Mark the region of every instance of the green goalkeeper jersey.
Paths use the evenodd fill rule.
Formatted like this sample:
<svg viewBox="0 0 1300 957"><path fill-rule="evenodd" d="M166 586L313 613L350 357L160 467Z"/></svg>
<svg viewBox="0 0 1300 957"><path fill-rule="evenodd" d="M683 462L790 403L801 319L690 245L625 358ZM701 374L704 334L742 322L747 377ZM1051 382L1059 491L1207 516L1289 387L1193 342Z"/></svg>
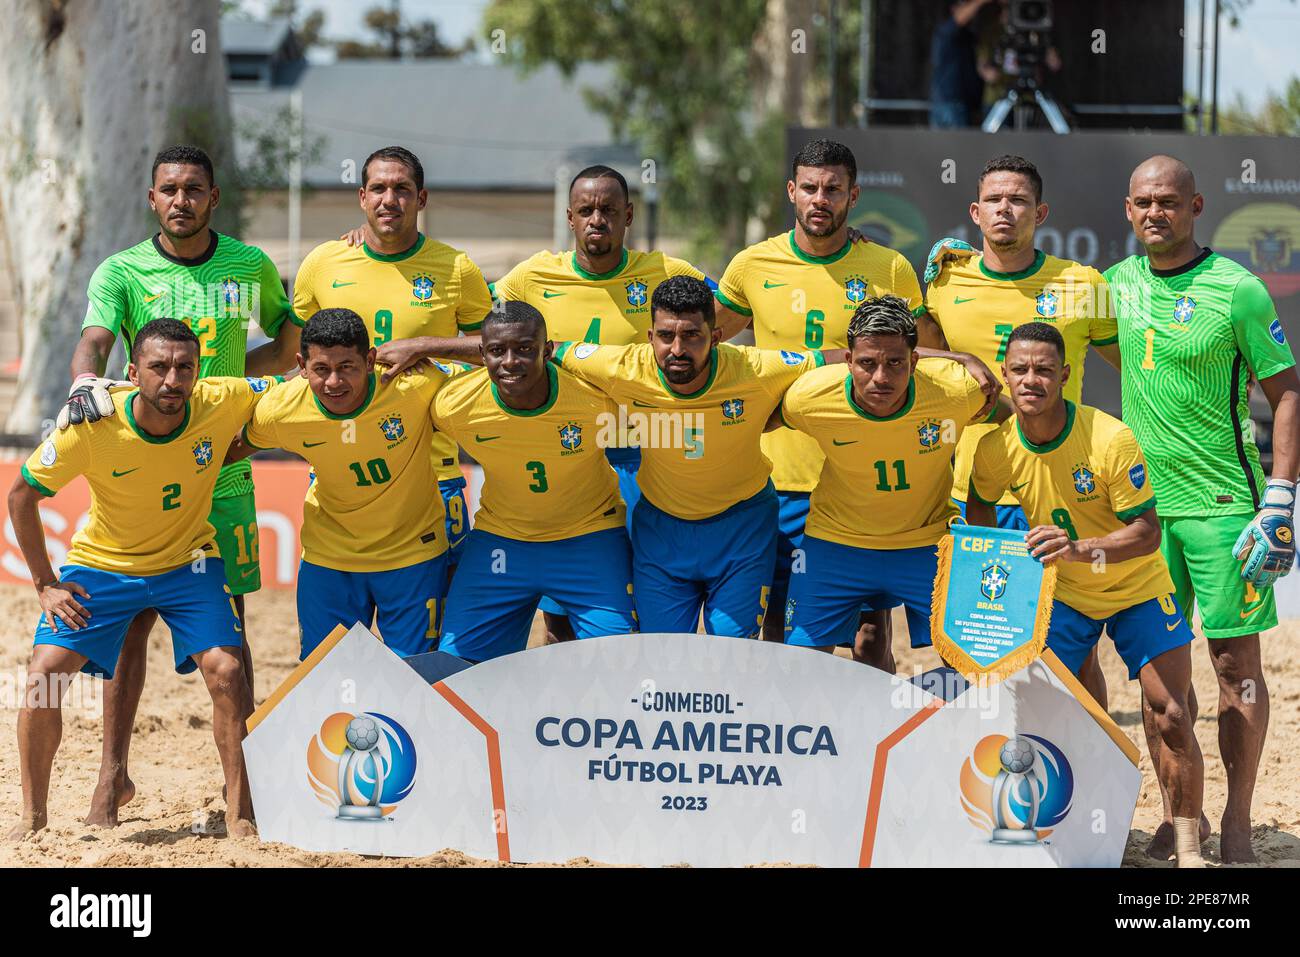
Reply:
<svg viewBox="0 0 1300 957"><path fill-rule="evenodd" d="M211 242L205 253L194 260L182 260L165 252L157 236L107 257L95 270L88 286L88 309L82 328L100 326L122 337L128 354L137 333L148 321L166 316L186 321L200 341L199 376L244 376L249 325L255 322L267 336L274 338L286 320L302 325L293 312L274 264L262 250L211 230ZM213 498L240 496L253 490L250 463L244 461L222 468Z"/></svg>
<svg viewBox="0 0 1300 957"><path fill-rule="evenodd" d="M1249 379L1266 379L1296 364L1265 284L1241 265L1208 249L1190 263L1173 271L1153 269L1145 256L1133 256L1116 264L1105 273L1118 323L1122 361L1123 421L1132 428L1145 455L1161 517L1208 516L1250 512L1257 509L1264 482L1248 408Z"/></svg>

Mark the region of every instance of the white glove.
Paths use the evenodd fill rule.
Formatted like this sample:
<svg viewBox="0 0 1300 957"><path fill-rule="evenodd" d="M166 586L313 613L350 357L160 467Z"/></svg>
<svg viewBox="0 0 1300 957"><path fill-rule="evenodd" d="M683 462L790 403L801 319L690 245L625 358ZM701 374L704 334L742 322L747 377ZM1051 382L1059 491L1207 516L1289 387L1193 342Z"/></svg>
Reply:
<svg viewBox="0 0 1300 957"><path fill-rule="evenodd" d="M56 428L61 431L67 429L71 425L78 425L85 421L98 422L102 417L115 414L115 408L108 389L117 384L117 380L97 377L87 372L77 377L70 390L68 400L59 412L56 421Z"/></svg>
<svg viewBox="0 0 1300 957"><path fill-rule="evenodd" d="M1271 585L1291 570L1295 557L1293 514L1296 495L1295 482L1273 479L1268 481L1258 512L1242 532L1234 546L1234 556L1243 562L1241 578L1258 586Z"/></svg>

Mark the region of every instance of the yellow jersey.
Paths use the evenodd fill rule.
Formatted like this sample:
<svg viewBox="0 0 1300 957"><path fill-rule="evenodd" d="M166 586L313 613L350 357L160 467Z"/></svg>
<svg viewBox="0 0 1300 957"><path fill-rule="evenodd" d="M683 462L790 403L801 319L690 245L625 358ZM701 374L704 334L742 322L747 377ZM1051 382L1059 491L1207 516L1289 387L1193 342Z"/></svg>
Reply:
<svg viewBox="0 0 1300 957"><path fill-rule="evenodd" d="M78 475L85 475L92 496L88 521L72 538L67 563L123 574L150 576L176 569L203 556L220 557L208 519L218 475L227 450L263 396L285 387L275 385L277 378L206 377L197 381L181 424L166 436L149 435L137 425L132 403L139 390L115 390L110 394L117 414L51 434L23 465L21 472L26 481L44 495L52 496Z"/></svg>
<svg viewBox="0 0 1300 957"><path fill-rule="evenodd" d="M478 266L462 251L420 234L415 246L407 252L390 256L373 252L368 246L352 247L341 241L328 241L314 248L303 261L293 287L294 311L304 322L322 308L348 308L359 314L366 324L376 348L392 340L419 337L455 338L459 332L477 333L492 304L488 287ZM432 451L438 481L462 479L455 444L445 436L435 436Z"/></svg>
<svg viewBox="0 0 1300 957"><path fill-rule="evenodd" d="M443 500L436 490L429 447L433 433L432 403L447 376L436 368L407 373L382 384L378 370L369 374L367 398L355 412L340 417L322 407L304 377L292 380L275 391L256 411L243 432L246 443L257 448L283 448L307 459L316 474L305 495L301 536L303 559L312 564L341 571L371 572L403 568L437 557L447 549Z"/></svg>
<svg viewBox="0 0 1300 957"><path fill-rule="evenodd" d="M566 342L557 347L556 358L569 370L612 397L618 405L618 427L613 444L640 445L642 458L637 477L642 494L661 511L689 521L709 518L760 492L768 483L772 466L760 448L761 431L786 390L801 374L823 364L822 353L766 350L722 343L711 352L708 379L698 392L683 396L670 389L655 360L651 343L623 347Z"/></svg>
<svg viewBox="0 0 1300 957"><path fill-rule="evenodd" d="M435 424L467 448L483 468L484 480L475 527L511 539L536 542L555 541L624 525L626 509L619 496L617 479L601 448L602 429L618 416L609 397L550 362L546 364L551 392L545 405L533 410L517 410L506 406L484 368L459 376L438 393L434 408Z"/></svg>
<svg viewBox="0 0 1300 957"><path fill-rule="evenodd" d="M986 401L976 381L955 361L933 358L918 361L903 407L888 417L875 417L861 408L853 398L852 376L844 366L829 366L803 376L787 391L780 408L783 424L816 440L826 459L811 497L806 533L821 539L855 547L888 550L934 545L941 539L957 510L950 499L952 453L963 430Z"/></svg>
<svg viewBox="0 0 1300 957"><path fill-rule="evenodd" d="M1056 327L1063 337L1071 376L1064 389L1067 400L1081 402L1085 357L1089 344L1106 345L1118 342L1118 327L1109 305L1107 285L1098 270L1037 251L1033 265L1018 273L1000 273L987 268L979 255L945 266L926 291L926 309L942 330L952 351L974 354L1000 378L1008 337L1016 326L1033 321L1043 321ZM971 429L958 447L954 471L953 497L965 501L972 457L980 438L997 426L982 424ZM1001 504L1015 504L1010 495Z"/></svg>
<svg viewBox="0 0 1300 957"><path fill-rule="evenodd" d="M604 274L589 273L579 265L573 252L539 252L515 267L491 287L497 301L525 301L540 311L546 320L548 338L555 341L581 341L622 346L646 341L651 324L650 300L656 287L670 277L685 275L704 280L704 274L686 261L666 256L661 252L643 252L624 249L620 266Z"/></svg>
<svg viewBox="0 0 1300 957"><path fill-rule="evenodd" d="M1105 536L1155 506L1149 473L1140 448L1129 426L1097 409L1067 401L1067 422L1059 437L1045 445L1034 445L1025 438L1014 416L983 436L975 452L970 491L981 501L994 504L1008 489L1025 510L1030 526L1055 525L1066 530L1072 540ZM1056 597L1088 617L1103 619L1123 609L1174 592L1173 582L1160 551L1123 562L1105 562L1102 555L1092 562L1059 562Z"/></svg>
<svg viewBox="0 0 1300 957"><path fill-rule="evenodd" d="M903 298L915 312L922 308L922 296L915 272L902 253L875 243L848 243L838 252L826 257L813 257L797 248L793 230L744 249L731 260L715 292L719 301L739 314L752 317L756 345L763 349L824 349L847 348L847 327L857 306L867 298L890 294ZM772 462L775 488L785 491L808 492L815 488L824 457L815 440L799 432L780 430L762 436L762 449Z"/></svg>

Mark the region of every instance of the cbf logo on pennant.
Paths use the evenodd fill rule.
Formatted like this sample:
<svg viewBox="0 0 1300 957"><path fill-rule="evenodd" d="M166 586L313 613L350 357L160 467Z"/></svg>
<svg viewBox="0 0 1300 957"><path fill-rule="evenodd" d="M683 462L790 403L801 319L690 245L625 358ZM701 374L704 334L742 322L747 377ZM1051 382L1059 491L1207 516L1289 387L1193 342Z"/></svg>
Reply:
<svg viewBox="0 0 1300 957"><path fill-rule="evenodd" d="M1046 642L1056 578L1056 567L1045 566L1029 554L1025 531L965 525L953 525L948 536L939 543L938 570L933 591L931 633L935 649L946 663L964 675L991 674L1000 679L1015 673L1041 654Z"/></svg>

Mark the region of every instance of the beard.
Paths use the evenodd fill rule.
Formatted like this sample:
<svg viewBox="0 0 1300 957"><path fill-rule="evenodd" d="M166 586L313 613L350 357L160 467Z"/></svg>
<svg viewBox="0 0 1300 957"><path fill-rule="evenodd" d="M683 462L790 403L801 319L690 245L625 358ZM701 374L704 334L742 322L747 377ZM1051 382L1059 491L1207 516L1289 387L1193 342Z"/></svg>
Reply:
<svg viewBox="0 0 1300 957"><path fill-rule="evenodd" d="M838 214L833 210L829 211L829 221L823 225L814 225L809 223L805 214L797 218L806 235L817 237L823 237L832 235L843 227L848 218L848 207Z"/></svg>
<svg viewBox="0 0 1300 957"><path fill-rule="evenodd" d="M664 376L670 383L679 385L688 383L697 377L701 370L691 361L688 366L674 366L666 365L663 369Z"/></svg>

